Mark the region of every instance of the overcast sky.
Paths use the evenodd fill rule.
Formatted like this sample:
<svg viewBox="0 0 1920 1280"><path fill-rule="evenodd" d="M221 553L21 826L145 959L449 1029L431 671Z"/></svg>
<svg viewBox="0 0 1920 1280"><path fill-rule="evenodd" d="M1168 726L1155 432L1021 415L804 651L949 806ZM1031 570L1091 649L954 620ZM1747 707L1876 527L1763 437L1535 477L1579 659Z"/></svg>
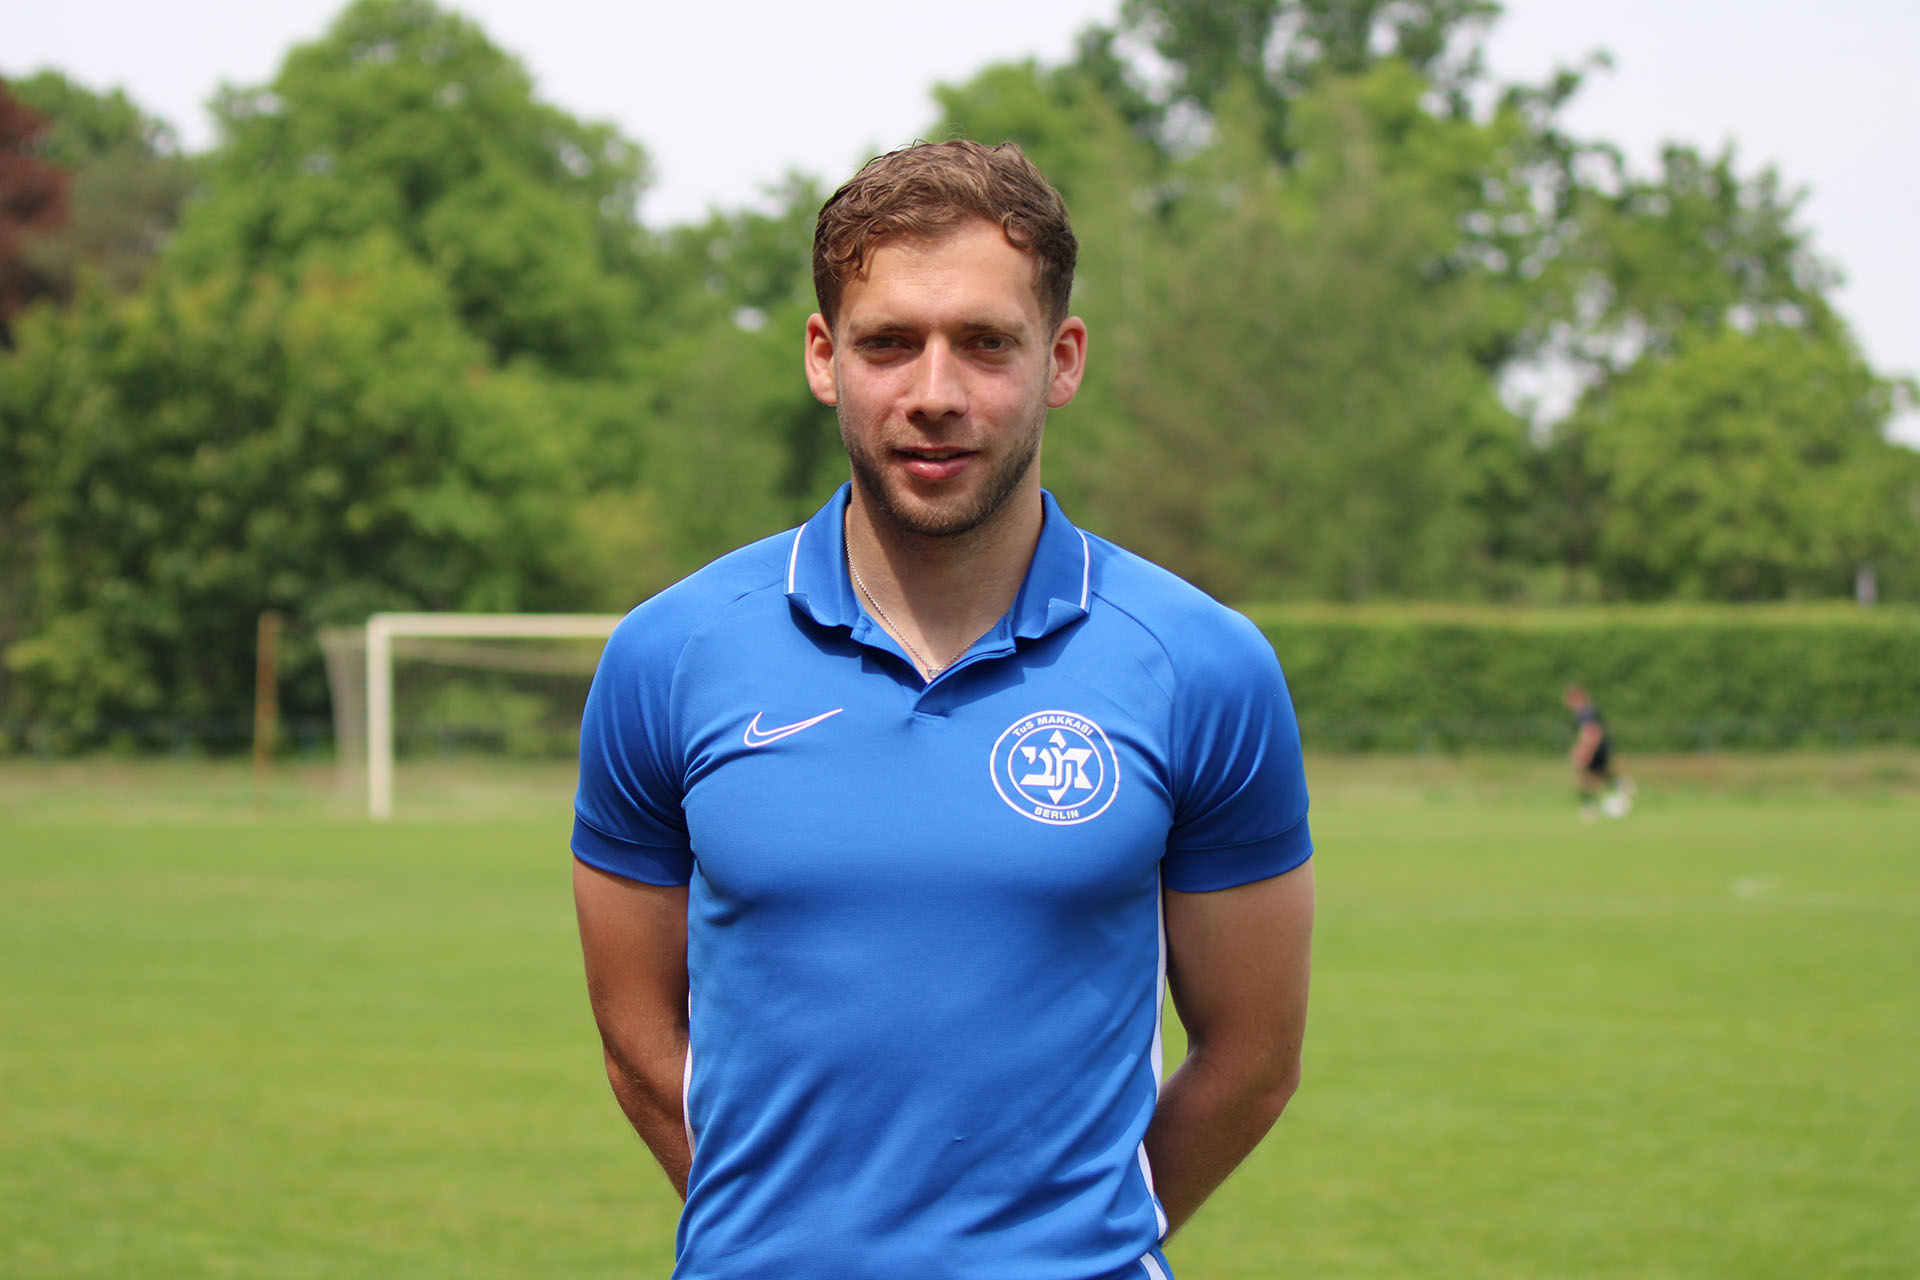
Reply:
<svg viewBox="0 0 1920 1280"><path fill-rule="evenodd" d="M932 119L931 84L964 79L989 62L1029 56L1058 61L1086 22L1112 18L1120 0L975 0L965 7L855 4L842 0L765 0L616 4L601 0L461 0L454 4L527 65L543 97L579 116L613 121L647 148L656 175L641 212L656 227L747 203L791 168L837 182L871 152L908 141ZM1910 0L1509 0L1488 48L1493 71L1504 79L1535 79L1600 47L1614 54L1614 71L1594 76L1566 117L1576 135L1613 140L1644 166L1666 138L1713 149L1733 141L1746 174L1768 164L1810 193L1803 212L1817 250L1845 273L1837 301L1882 372L1920 375L1920 265L1912 228L1920 219L1920 4ZM142 107L172 122L191 150L212 141L204 105L221 82L245 86L269 81L289 46L318 36L344 0L7 0L0 76L56 67L91 88L123 87ZM1909 417L1900 434L1920 444L1920 419Z"/></svg>

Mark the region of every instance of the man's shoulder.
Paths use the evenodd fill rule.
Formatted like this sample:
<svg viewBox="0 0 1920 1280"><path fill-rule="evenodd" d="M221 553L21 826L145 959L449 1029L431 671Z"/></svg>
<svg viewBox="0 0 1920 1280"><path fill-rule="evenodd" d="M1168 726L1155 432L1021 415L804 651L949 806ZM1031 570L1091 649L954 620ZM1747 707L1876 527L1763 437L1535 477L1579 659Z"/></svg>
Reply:
<svg viewBox="0 0 1920 1280"><path fill-rule="evenodd" d="M770 593L784 595L790 554L796 530L788 529L727 553L641 602L624 617L609 642L608 652L633 657L679 651L701 629L745 602Z"/></svg>
<svg viewBox="0 0 1920 1280"><path fill-rule="evenodd" d="M1249 662L1274 662L1272 645L1251 619L1172 571L1098 535L1086 534L1092 553L1092 593L1100 604L1124 616L1165 653L1173 669L1193 675L1238 668Z"/></svg>

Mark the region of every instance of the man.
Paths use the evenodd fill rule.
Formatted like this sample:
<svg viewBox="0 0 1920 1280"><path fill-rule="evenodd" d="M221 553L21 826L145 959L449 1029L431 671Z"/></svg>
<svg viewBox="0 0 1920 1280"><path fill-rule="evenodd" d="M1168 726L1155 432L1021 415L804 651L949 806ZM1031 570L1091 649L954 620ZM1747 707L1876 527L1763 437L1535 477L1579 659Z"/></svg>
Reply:
<svg viewBox="0 0 1920 1280"><path fill-rule="evenodd" d="M1045 414L1073 399L1085 367L1087 327L1067 311L1076 247L1061 199L1016 149L950 141L878 157L822 207L813 256L820 310L807 322L803 361L812 392L836 410L853 477L809 523L730 554L635 609L610 641L586 708L573 852L588 986L616 1099L684 1198L674 1276L692 1280L1165 1280L1161 1244L1263 1137L1296 1087L1305 1014L1312 894L1305 792L1292 707L1272 650L1252 625L1167 573L1069 524L1038 478ZM1164 979L1191 1039L1188 1058L1159 1088L1159 1019Z"/></svg>
<svg viewBox="0 0 1920 1280"><path fill-rule="evenodd" d="M1603 720L1590 694L1580 685L1570 685L1563 692L1563 703L1574 716L1574 740L1569 760L1575 770L1580 800L1580 819L1585 822L1595 822L1603 811L1610 817L1624 817L1631 809L1633 785L1629 778L1616 778L1612 769L1612 745Z"/></svg>

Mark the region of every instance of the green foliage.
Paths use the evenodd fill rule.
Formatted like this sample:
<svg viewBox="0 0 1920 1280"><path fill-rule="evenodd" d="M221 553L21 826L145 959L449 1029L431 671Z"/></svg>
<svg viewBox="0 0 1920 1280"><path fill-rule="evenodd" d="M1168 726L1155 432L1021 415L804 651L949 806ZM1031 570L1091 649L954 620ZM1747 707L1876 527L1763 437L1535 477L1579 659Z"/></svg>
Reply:
<svg viewBox="0 0 1920 1280"><path fill-rule="evenodd" d="M1873 372L1828 300L1835 279L1800 224L1800 197L1777 175L1675 144L1648 175L1562 123L1584 71L1561 71L1541 85L1489 85L1478 49L1497 8L1486 0L1127 0L1113 26L1089 27L1066 63L1007 62L939 90L938 135L1018 140L1066 194L1083 248L1073 307L1089 322L1091 364L1078 398L1050 423L1045 478L1074 517L1233 601L1753 599L1844 595L1864 567L1887 599L1920 600L1920 458L1881 439L1889 414L1916 390ZM18 254L70 314L30 317L19 352L0 358L0 714L41 718L82 739L130 716L244 716L252 617L272 606L302 622L352 621L377 606L622 609L722 551L797 522L845 475L833 422L798 376L813 219L829 183L790 173L756 207L653 233L636 221L647 166L640 145L542 102L524 68L467 19L426 0L357 0L264 84L223 93L218 147L190 161L135 103L44 73L16 87L50 122L27 159L72 167L70 226ZM1577 383L1578 404L1557 422L1518 402L1527 378L1546 372ZM311 651L294 631L290 711L318 705Z"/></svg>
<svg viewBox="0 0 1920 1280"><path fill-rule="evenodd" d="M1585 272L1583 311L1589 316L1579 354L1587 363L1614 373L1647 350L1668 355L1690 335L1732 326L1768 325L1830 335L1835 323L1824 293L1838 281L1837 272L1814 254L1796 218L1805 193L1788 190L1771 168L1748 180L1737 171L1731 146L1711 160L1690 147L1671 145L1663 149L1658 176L1639 178L1619 169L1589 192L1568 266Z"/></svg>
<svg viewBox="0 0 1920 1280"><path fill-rule="evenodd" d="M129 303L97 299L68 314L42 314L25 328L0 412L8 436L23 439L37 554L31 590L38 629L6 651L28 714L74 740L86 740L129 718L230 716L250 704L253 621L266 608L282 611L302 634L318 623L358 622L375 608L528 609L563 603L566 583L552 575L566 560L566 456L512 374L489 374L481 346L462 329L444 288L378 235L324 264L315 262L294 287L227 274L200 281L163 280ZM294 707L321 703L310 643L290 654Z"/></svg>
<svg viewBox="0 0 1920 1280"><path fill-rule="evenodd" d="M1465 114L1465 89L1480 74L1479 39L1500 8L1489 0L1125 0L1120 10L1124 28L1149 40L1172 74L1161 122L1172 123L1181 107L1216 116L1223 101L1237 91L1252 93L1260 137L1277 160L1291 155L1291 112L1298 96L1324 76L1362 76L1384 61L1396 60L1414 69L1446 94L1451 115Z"/></svg>
<svg viewBox="0 0 1920 1280"><path fill-rule="evenodd" d="M167 124L145 113L120 90L94 93L55 71L44 71L12 84L14 93L50 121L42 155L71 176L68 220L56 232L32 243L27 254L46 294L63 304L71 301L85 279L116 292L131 292L144 280L198 182L194 162L179 153L176 139Z"/></svg>
<svg viewBox="0 0 1920 1280"><path fill-rule="evenodd" d="M640 381L648 388L648 401L632 408L638 484L618 498L658 518L656 529L665 575L624 600L626 606L723 552L797 523L818 507L846 471L833 413L814 400L798 373L801 333L812 304L789 302L761 318L717 319L648 350L641 358Z"/></svg>
<svg viewBox="0 0 1920 1280"><path fill-rule="evenodd" d="M251 702L251 619L272 607L294 620L286 700L295 714L325 705L310 626L360 620L375 607L527 609L580 607L659 556L656 522L637 556L632 521L596 494L634 482L631 405L646 398L632 383L648 247L633 213L644 164L637 146L536 101L526 73L468 22L420 0L365 0L346 10L322 40L294 50L268 89L229 92L218 107L224 143L203 162L207 187L168 248L165 270L127 304L92 296L65 317L43 317L0 383L0 458L19 462L0 490L0 527L17 528L0 569L24 603L0 628L12 688L0 681L0 705L62 742L97 740L119 723L239 718ZM129 159L165 160L166 134L125 103L43 78L38 87L64 109L63 153L90 157L108 192Z"/></svg>
<svg viewBox="0 0 1920 1280"><path fill-rule="evenodd" d="M774 308L812 304L811 248L816 214L828 195L816 181L793 173L784 182L766 191L775 211L715 212L704 222L671 229L652 264L655 273L675 286L669 296L671 311L679 325L698 317L708 320L747 321L746 328L756 328ZM742 317L742 311L759 314Z"/></svg>
<svg viewBox="0 0 1920 1280"><path fill-rule="evenodd" d="M532 82L518 62L492 45L472 22L423 0L357 0L318 42L294 49L268 88L225 93L215 110L224 141L207 161L208 192L181 229L175 262L191 273L268 271L291 279L312 251L354 242L375 231L390 234L450 287L459 317L501 363L523 355L564 374L606 373L617 366L617 342L641 305L633 291L640 237L635 208L645 166L642 152L607 125L585 124L534 98Z"/></svg>
<svg viewBox="0 0 1920 1280"><path fill-rule="evenodd" d="M72 172L101 155L133 147L157 155L178 152L176 135L168 124L144 111L119 88L95 93L55 70L48 69L8 82L12 94L49 120L50 130L41 153L49 162Z"/></svg>
<svg viewBox="0 0 1920 1280"><path fill-rule="evenodd" d="M1586 436L1592 462L1604 485L1605 518L1598 535L1597 561L1604 578L1631 596L1758 600L1797 596L1843 596L1851 589L1856 568L1911 558L1920 534L1920 457L1883 439L1892 389L1873 375L1849 343L1771 326L1751 333L1728 328L1688 343L1670 357L1644 359L1569 425Z"/></svg>
<svg viewBox="0 0 1920 1280"><path fill-rule="evenodd" d="M1920 610L1826 606L1598 608L1544 611L1427 607L1265 607L1250 611L1281 657L1310 750L1544 746L1568 740L1560 693L1569 682L1590 688L1625 752L1920 740Z"/></svg>

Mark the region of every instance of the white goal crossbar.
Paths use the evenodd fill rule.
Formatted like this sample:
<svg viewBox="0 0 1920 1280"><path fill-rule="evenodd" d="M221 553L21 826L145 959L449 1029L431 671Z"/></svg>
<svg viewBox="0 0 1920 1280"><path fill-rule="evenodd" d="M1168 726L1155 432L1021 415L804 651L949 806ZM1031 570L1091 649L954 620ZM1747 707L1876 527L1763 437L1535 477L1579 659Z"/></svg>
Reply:
<svg viewBox="0 0 1920 1280"><path fill-rule="evenodd" d="M413 612L371 614L365 627L367 696L366 709L367 774L369 814L375 821L391 818L393 803L394 726L393 721L393 643L396 638L581 639L607 638L623 615L573 614L477 614Z"/></svg>

